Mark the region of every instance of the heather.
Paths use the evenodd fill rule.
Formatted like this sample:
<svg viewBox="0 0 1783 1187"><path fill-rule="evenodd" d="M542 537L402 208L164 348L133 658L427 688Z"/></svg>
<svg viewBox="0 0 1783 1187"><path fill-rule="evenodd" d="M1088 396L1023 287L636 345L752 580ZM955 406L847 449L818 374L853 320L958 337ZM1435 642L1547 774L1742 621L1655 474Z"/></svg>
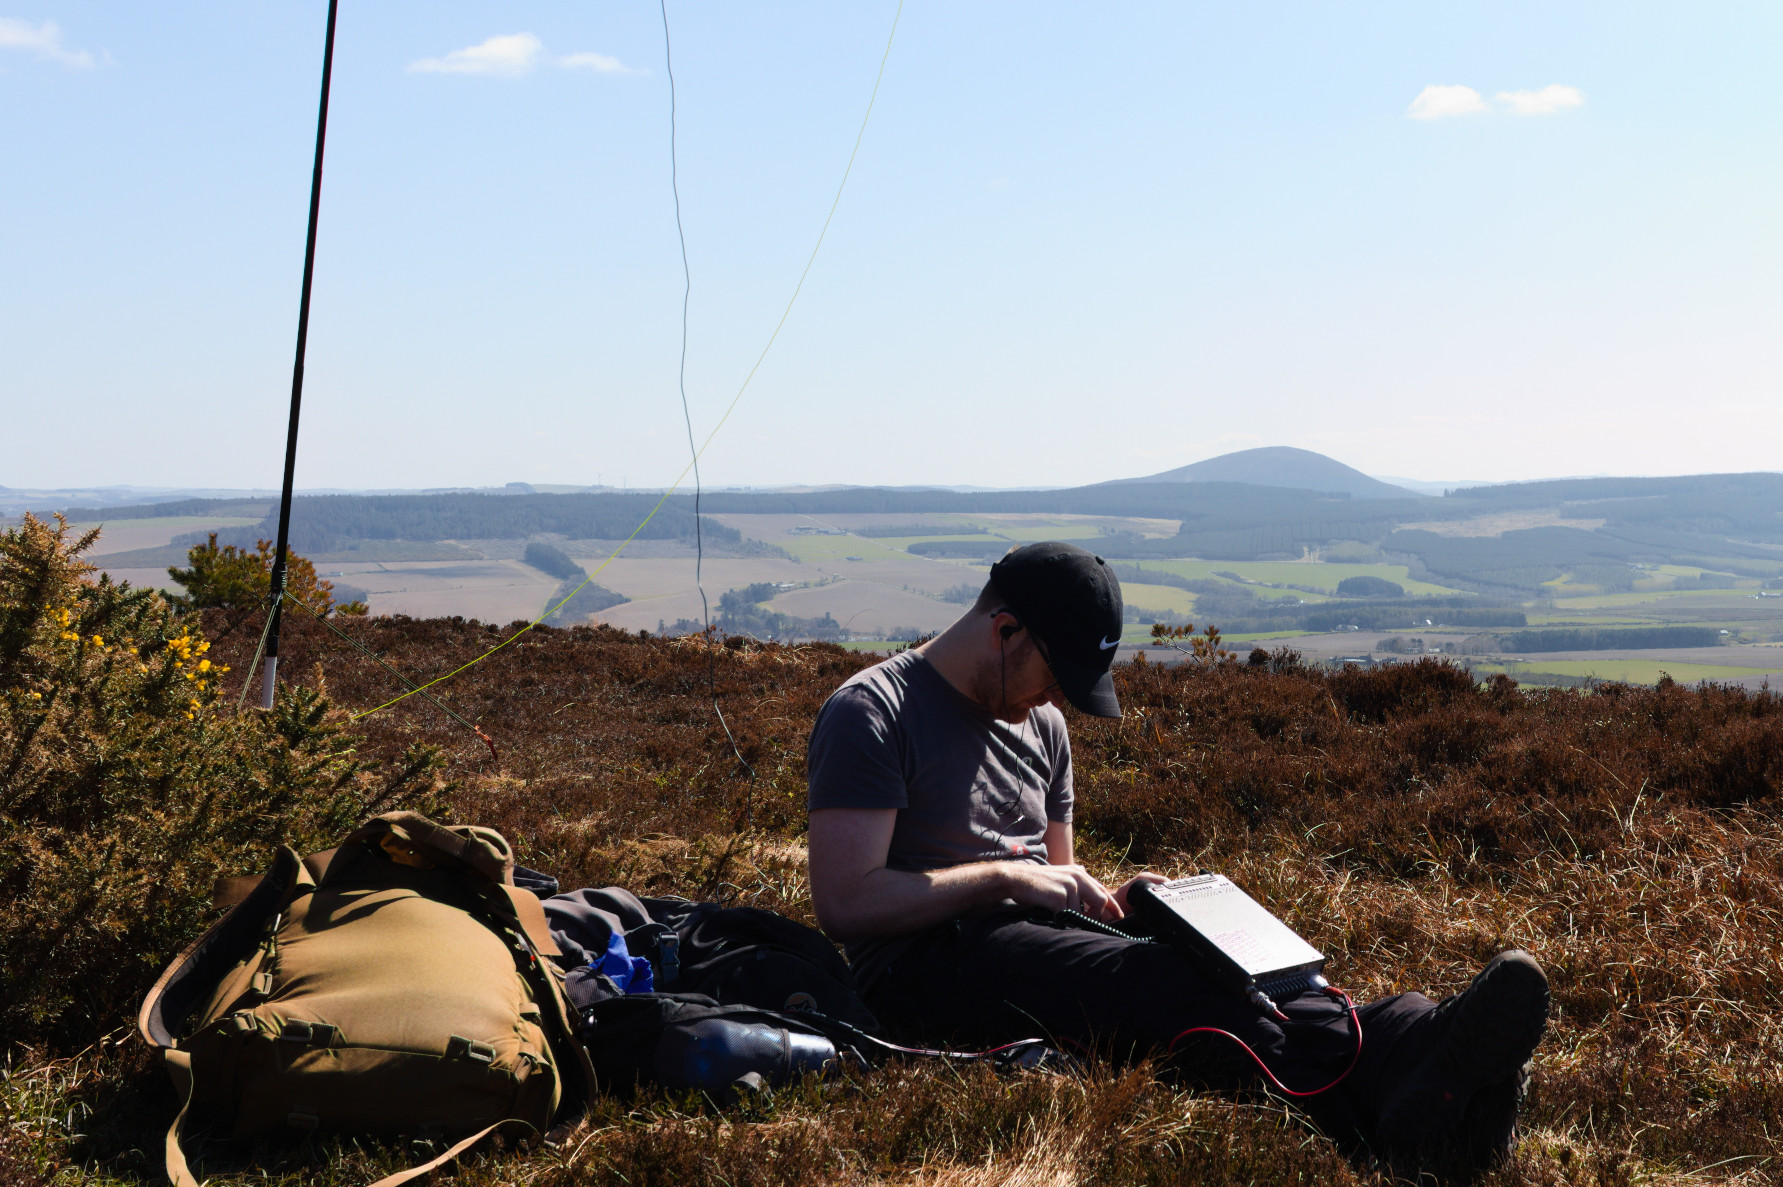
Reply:
<svg viewBox="0 0 1783 1187"><path fill-rule="evenodd" d="M1781 1047L1783 705L1773 693L1677 686L1526 690L1434 661L1332 673L1305 668L1287 651L1118 669L1123 721L1072 719L1082 854L1100 875L1218 868L1270 903L1331 956L1335 978L1360 997L1408 989L1453 992L1493 950L1519 944L1542 959L1555 983L1556 1024L1538 1059L1527 1141L1496 1183L1765 1182L1783 1151ZM303 678L271 717L233 711L255 639L221 609L194 614L83 575L65 540L36 587L9 542L0 633L0 793L7 844L0 918L8 1045L0 1182L154 1179L173 1094L124 1027L167 949L202 925L210 879L256 868L276 838L319 844L358 810L397 799L503 829L530 864L575 885L608 883L751 903L810 920L802 844L804 738L827 691L870 659L831 646L646 638L602 628L537 629L434 691L495 740L496 754L420 696L354 722L348 718L403 691L389 674L307 615L286 618L283 670ZM1272 1101L1197 1096L1142 1069L1091 1068L1085 1078L997 1077L976 1070L910 1065L792 1090L741 1112L663 1095L601 1102L588 1132L564 1150L480 1154L455 1173L463 1183L1071 1183L1373 1182ZM509 631L458 619L355 618L331 624L417 681L445 674L501 641ZM238 1152L213 1142L200 1173L345 1185L403 1164L408 1150L325 1142ZM194 709L156 690L190 684L171 641L221 667ZM742 754L740 762L711 708L715 694Z"/></svg>

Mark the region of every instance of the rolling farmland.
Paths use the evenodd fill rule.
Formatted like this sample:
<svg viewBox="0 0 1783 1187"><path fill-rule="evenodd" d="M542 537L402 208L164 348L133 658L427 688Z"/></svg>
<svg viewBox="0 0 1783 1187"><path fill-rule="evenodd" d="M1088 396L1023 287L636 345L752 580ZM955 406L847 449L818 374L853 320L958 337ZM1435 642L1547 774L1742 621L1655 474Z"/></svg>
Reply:
<svg viewBox="0 0 1783 1187"><path fill-rule="evenodd" d="M779 638L821 628L826 636L864 644L939 630L963 612L995 557L1020 542L1071 539L1108 556L1121 575L1132 617L1126 640L1142 645L1152 620L1219 625L1234 643L1290 644L1313 658L1382 660L1419 650L1461 657L1481 672L1505 670L1526 681L1706 679L1758 684L1775 668L1783 636L1783 544L1770 545L1769 476L1737 475L1671 480L1583 480L1464 490L1449 498L1336 500L1311 492L1229 484L1113 485L1057 491L967 493L846 488L818 492L708 494L703 515L705 602L696 588L692 502L675 495L645 535L631 542L573 531L624 529L655 502L644 494L300 497L293 537L320 546L309 554L323 577L365 592L372 614L455 615L500 624L536 618L561 591L556 579L523 562L528 539L549 543L626 601L596 612L594 619L630 631L685 630L726 597L750 609L744 632ZM117 579L167 587L166 565L182 562L186 543L212 529L239 543L270 531L245 501L183 500L162 516L145 506L77 516L105 527L94 558ZM1711 630L1720 647L1516 655L1513 631L1681 627ZM1338 585L1360 577L1368 597Z"/></svg>

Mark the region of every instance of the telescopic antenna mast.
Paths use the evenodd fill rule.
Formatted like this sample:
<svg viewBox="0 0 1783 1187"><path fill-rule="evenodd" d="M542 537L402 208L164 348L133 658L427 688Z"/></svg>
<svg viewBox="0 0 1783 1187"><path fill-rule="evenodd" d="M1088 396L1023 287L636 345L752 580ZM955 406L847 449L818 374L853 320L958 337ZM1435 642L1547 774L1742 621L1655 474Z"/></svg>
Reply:
<svg viewBox="0 0 1783 1187"><path fill-rule="evenodd" d="M314 264L317 235L327 119L338 0L329 0L304 263L275 558L270 578L270 606L266 637L265 663L262 687L262 709L270 709L274 703L280 632L287 568L288 541Z"/></svg>

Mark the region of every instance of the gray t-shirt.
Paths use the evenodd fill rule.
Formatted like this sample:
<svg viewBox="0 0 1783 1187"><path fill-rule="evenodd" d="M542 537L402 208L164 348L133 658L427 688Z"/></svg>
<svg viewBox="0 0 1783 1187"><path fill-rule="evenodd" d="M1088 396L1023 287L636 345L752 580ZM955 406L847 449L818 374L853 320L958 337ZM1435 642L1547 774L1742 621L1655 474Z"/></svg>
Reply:
<svg viewBox="0 0 1783 1187"><path fill-rule="evenodd" d="M1020 727L1004 722L951 686L919 652L904 652L855 675L834 692L818 715L808 749L809 808L897 809L887 862L889 869L921 871L986 860L1007 859L1046 863L1045 832L1048 822L1072 820L1073 792L1068 735L1063 714L1051 704L1034 709ZM876 972L891 955L884 940L847 946L859 973Z"/></svg>

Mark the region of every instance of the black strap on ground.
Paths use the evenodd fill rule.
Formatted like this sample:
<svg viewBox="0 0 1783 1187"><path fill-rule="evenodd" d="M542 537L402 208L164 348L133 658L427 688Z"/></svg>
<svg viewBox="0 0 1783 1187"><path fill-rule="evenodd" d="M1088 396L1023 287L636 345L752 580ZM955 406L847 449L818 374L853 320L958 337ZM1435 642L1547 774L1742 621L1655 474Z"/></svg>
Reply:
<svg viewBox="0 0 1783 1187"><path fill-rule="evenodd" d="M265 667L262 692L262 709L271 709L274 698L279 647L281 614L286 577L288 542L307 337L318 226L326 128L338 0L329 0L304 264L275 557L271 575L271 602L269 622L266 628Z"/></svg>

